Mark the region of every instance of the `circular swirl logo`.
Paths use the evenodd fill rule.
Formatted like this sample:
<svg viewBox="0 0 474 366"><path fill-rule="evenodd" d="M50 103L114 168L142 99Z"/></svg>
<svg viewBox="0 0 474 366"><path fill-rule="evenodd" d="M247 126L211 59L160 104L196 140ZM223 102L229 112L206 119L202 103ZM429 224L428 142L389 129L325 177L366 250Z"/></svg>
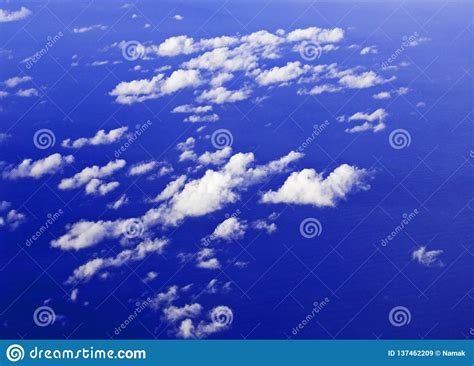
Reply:
<svg viewBox="0 0 474 366"><path fill-rule="evenodd" d="M214 131L211 137L211 142L213 146L217 149L223 149L223 148L232 146L233 142L233 136L231 132L229 130L225 129L219 129L215 131Z"/></svg>
<svg viewBox="0 0 474 366"><path fill-rule="evenodd" d="M144 230L145 229L144 224L140 219L135 218L133 219L127 220L123 225L123 232L124 236L130 239L136 238L141 236L143 234Z"/></svg>
<svg viewBox="0 0 474 366"><path fill-rule="evenodd" d="M35 147L42 150L47 149L54 146L56 141L56 138L54 132L48 129L41 129L37 131L36 131L33 137L33 140Z"/></svg>
<svg viewBox="0 0 474 366"><path fill-rule="evenodd" d="M322 53L322 47L317 43L309 41L306 41L301 44L300 52L300 56L305 60L308 61L312 61L316 59L321 58L320 57Z"/></svg>
<svg viewBox="0 0 474 366"><path fill-rule="evenodd" d="M308 239L313 238L322 234L322 225L320 221L318 219L314 218L305 218L300 224L300 232L303 237Z"/></svg>
<svg viewBox="0 0 474 366"><path fill-rule="evenodd" d="M389 142L391 147L398 150L405 148L410 146L411 142L411 136L409 132L407 130L403 129L396 129L391 132L389 136Z"/></svg>
<svg viewBox="0 0 474 366"><path fill-rule="evenodd" d="M233 320L233 313L231 309L229 307L225 306L216 306L211 312L211 319L214 324L218 324L222 326L226 326L231 324Z"/></svg>
<svg viewBox="0 0 474 366"><path fill-rule="evenodd" d="M129 61L134 61L140 58L143 58L145 54L145 47L139 42L135 40L131 40L133 41L128 41L123 44L122 47L122 54L125 59Z"/></svg>
<svg viewBox="0 0 474 366"><path fill-rule="evenodd" d="M11 362L15 362L19 361L23 359L25 354L24 350L22 346L18 344L13 344L8 347L6 351L6 355L7 359Z"/></svg>
<svg viewBox="0 0 474 366"><path fill-rule="evenodd" d="M411 319L411 314L408 308L407 308L403 306L397 306L393 308L392 308L389 314L389 320L392 325L396 327L401 327L406 325L410 323Z"/></svg>
<svg viewBox="0 0 474 366"><path fill-rule="evenodd" d="M44 327L54 324L56 317L56 315L54 311L51 307L46 306L42 306L40 307L39 307L34 311L33 318L34 321L37 326Z"/></svg>

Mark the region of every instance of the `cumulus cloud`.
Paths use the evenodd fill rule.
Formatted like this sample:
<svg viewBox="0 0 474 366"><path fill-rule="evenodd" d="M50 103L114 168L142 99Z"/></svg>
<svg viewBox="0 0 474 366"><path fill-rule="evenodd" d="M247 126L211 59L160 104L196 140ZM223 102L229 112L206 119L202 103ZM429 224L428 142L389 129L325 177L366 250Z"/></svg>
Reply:
<svg viewBox="0 0 474 366"><path fill-rule="evenodd" d="M277 229L277 227L275 223L270 223L264 220L258 220L254 222L253 221L252 226L253 228L259 230L263 230L270 234L274 233Z"/></svg>
<svg viewBox="0 0 474 366"><path fill-rule="evenodd" d="M173 19L180 21L184 19L184 17L178 14L177 14L173 16Z"/></svg>
<svg viewBox="0 0 474 366"><path fill-rule="evenodd" d="M120 140L128 130L128 127L122 127L110 130L109 133L102 129L97 132L93 137L87 138L81 138L71 141L71 139L67 139L62 142L62 146L68 148L80 148L87 145L95 146L100 145L104 145L111 144Z"/></svg>
<svg viewBox="0 0 474 366"><path fill-rule="evenodd" d="M187 104L183 105L182 105L175 107L172 111L172 113L190 113L199 114L206 113L212 111L213 107L209 105L201 106L194 106Z"/></svg>
<svg viewBox="0 0 474 366"><path fill-rule="evenodd" d="M102 180L94 178L95 179L92 179L86 184L85 189L86 194L103 196L114 190L119 187L120 183L116 181L105 183Z"/></svg>
<svg viewBox="0 0 474 366"><path fill-rule="evenodd" d="M372 71L368 71L360 74L348 73L344 75L339 79L339 83L343 86L352 89L362 89L372 87L376 85L384 84L389 81L383 78Z"/></svg>
<svg viewBox="0 0 474 366"><path fill-rule="evenodd" d="M345 199L347 195L356 189L366 190L370 188L366 183L369 173L367 170L358 168L347 164L343 164L338 167L325 178L313 169L305 169L299 172L295 172L291 174L277 191L269 191L263 194L261 202L266 203L278 203L301 204L311 205L317 207L334 207L339 200Z"/></svg>
<svg viewBox="0 0 474 366"><path fill-rule="evenodd" d="M423 265L428 267L433 266L444 266L443 262L439 259L439 257L443 252L443 250L430 250L432 251L427 250L425 246L421 246L421 247L415 250L412 254L412 259Z"/></svg>
<svg viewBox="0 0 474 366"><path fill-rule="evenodd" d="M24 83L32 80L33 79L29 76L25 76L21 77L17 76L18 77L13 77L8 79L4 81L5 86L9 88L13 88L22 83Z"/></svg>
<svg viewBox="0 0 474 366"><path fill-rule="evenodd" d="M293 42L308 40L314 41L317 43L333 43L342 41L344 37L344 30L340 28L328 29L324 29L316 27L310 27L305 29L297 29L289 33L286 37L288 41Z"/></svg>
<svg viewBox="0 0 474 366"><path fill-rule="evenodd" d="M115 201L109 204L108 205L107 207L111 209L116 210L125 205L129 202L129 200L125 193L121 196Z"/></svg>
<svg viewBox="0 0 474 366"><path fill-rule="evenodd" d="M228 146L222 149L218 150L214 152L208 152L208 151L204 153L198 157L198 162L203 165L220 165L224 163L229 158L232 153L232 148Z"/></svg>
<svg viewBox="0 0 474 366"><path fill-rule="evenodd" d="M114 161L111 161L104 166L100 167L96 165L89 167L84 168L81 172L75 174L73 177L69 178L62 179L58 187L62 190L76 189L89 183L93 179L98 179L102 178L107 177L113 174L117 171L123 168L126 164L125 160L119 159Z"/></svg>
<svg viewBox="0 0 474 366"><path fill-rule="evenodd" d="M215 114L205 115L199 115L201 114L192 115L184 119L184 122L196 123L201 122L215 122L219 120L219 116L218 115L214 113Z"/></svg>
<svg viewBox="0 0 474 366"><path fill-rule="evenodd" d="M177 334L178 337L189 339L198 339L205 338L215 333L223 331L229 328L231 325L233 317L233 311L227 306L221 305L213 308L208 315L210 320L206 321L202 320L198 324L194 324L193 320L189 318L183 320L180 324Z"/></svg>
<svg viewBox="0 0 474 366"><path fill-rule="evenodd" d="M131 262L143 260L149 253L156 253L161 254L168 242L166 239L147 239L131 249L126 249L118 253L116 256L104 258L96 258L87 262L74 270L72 276L68 278L68 283L75 283L81 281L87 281L100 271L109 267L120 267Z"/></svg>
<svg viewBox="0 0 474 366"><path fill-rule="evenodd" d="M200 315L202 310L202 306L198 303L191 304L187 304L182 307L177 307L172 305L164 309L163 312L165 320L169 322L175 322L183 318L194 318Z"/></svg>
<svg viewBox="0 0 474 366"><path fill-rule="evenodd" d="M378 52L378 50L376 46L369 46L362 48L362 50L360 51L360 55L377 54Z"/></svg>
<svg viewBox="0 0 474 366"><path fill-rule="evenodd" d="M159 162L153 160L151 161L145 162L141 162L134 165L130 168L128 174L131 176L136 176L145 174L155 169L159 166Z"/></svg>
<svg viewBox="0 0 474 366"><path fill-rule="evenodd" d="M156 98L173 93L179 90L190 87L196 87L202 83L199 72L196 70L184 70L180 69L175 71L166 79L163 74L159 74L150 79L135 80L128 82L120 82L109 94L116 97L116 101L121 104L130 104Z"/></svg>
<svg viewBox="0 0 474 366"><path fill-rule="evenodd" d="M59 152L42 159L35 161L31 159L24 159L18 166L6 168L3 173L3 177L9 179L26 178L26 177L38 179L46 175L50 175L55 173L74 161L74 157L72 155L62 156Z"/></svg>
<svg viewBox="0 0 474 366"><path fill-rule="evenodd" d="M240 196L240 192L273 174L281 173L287 170L291 163L301 158L304 155L293 151L281 158L262 165L254 166L255 157L253 153L240 153L233 155L223 167L217 170L208 169L201 178L189 179L183 184L185 178L177 179L175 183L169 184L159 196L162 203L156 208L152 208L139 218L145 230L155 225L176 226L187 218L200 217L221 209L226 205L237 201ZM63 249L79 249L92 246L106 239L120 237L123 233L123 227L127 225L128 221L137 219L120 219L113 221L80 221L68 227L68 232L53 242L53 246L59 247ZM91 175L98 175L97 171L102 171L99 167L89 168L66 181L62 186L71 187L85 184ZM204 263L211 266L216 265L217 260L203 260ZM186 145L194 146L192 141L188 139ZM110 166L107 171L112 170Z"/></svg>
<svg viewBox="0 0 474 366"><path fill-rule="evenodd" d="M384 129L386 126L384 122L388 116L388 113L383 109L381 108L376 110L370 114L367 114L362 112L358 112L349 117L347 121L354 121L361 120L365 121L363 124L355 126L351 128L346 129L345 131L350 133L361 132L371 130L374 132L378 132Z"/></svg>
<svg viewBox="0 0 474 366"><path fill-rule="evenodd" d="M26 18L32 14L32 12L27 8L22 6L19 10L13 11L6 10L4 9L0 9L0 23L18 21Z"/></svg>
<svg viewBox="0 0 474 366"><path fill-rule="evenodd" d="M96 29L102 30L106 30L107 28L107 26L100 24L95 24L95 25L73 28L73 32L76 33L84 33L89 32Z"/></svg>
<svg viewBox="0 0 474 366"><path fill-rule="evenodd" d="M286 66L280 67L276 66L268 70L260 72L256 78L257 84L264 86L276 83L288 82L289 81L297 78L310 69L308 65L301 66L301 62L298 61L294 62L288 62Z"/></svg>
<svg viewBox="0 0 474 366"><path fill-rule="evenodd" d="M232 103L244 100L248 98L251 94L251 90L247 88L243 88L238 90L229 90L222 86L217 88L208 90L203 92L197 99L198 101L203 102L208 102L216 104Z"/></svg>
<svg viewBox="0 0 474 366"><path fill-rule="evenodd" d="M16 95L22 97L30 97L39 96L39 93L37 89L33 88L30 88L26 89L21 89L17 91Z"/></svg>
<svg viewBox="0 0 474 366"><path fill-rule="evenodd" d="M243 238L248 227L247 222L238 220L238 218L234 217L230 217L219 224L213 232L212 237L216 239L221 239L227 241L237 240Z"/></svg>
<svg viewBox="0 0 474 366"><path fill-rule="evenodd" d="M220 268L220 264L217 258L213 257L215 256L215 250L211 248L202 248L197 254L197 259L196 257L197 264L195 265L199 268L208 269L216 269Z"/></svg>

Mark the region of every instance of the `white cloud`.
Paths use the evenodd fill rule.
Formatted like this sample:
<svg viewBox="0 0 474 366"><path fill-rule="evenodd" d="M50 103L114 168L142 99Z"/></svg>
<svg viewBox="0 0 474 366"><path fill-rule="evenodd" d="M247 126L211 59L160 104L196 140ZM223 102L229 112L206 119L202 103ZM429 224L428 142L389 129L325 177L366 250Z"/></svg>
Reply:
<svg viewBox="0 0 474 366"><path fill-rule="evenodd" d="M188 180L184 185L180 182L176 184L177 188L171 188L161 197L165 200L159 207L150 209L139 219L143 224L145 230L155 225L176 226L188 217L200 217L221 209L227 204L235 202L239 197L240 192L250 186L259 182L270 175L286 171L291 163L301 158L304 154L291 152L285 156L264 165L252 167L255 158L253 153L239 153L232 156L226 164L218 170L208 169L201 178ZM127 224L127 220L119 219L115 221L80 221L68 227L68 231L58 239L52 242L53 246L63 249L79 249L92 246L106 239L120 237L123 233L123 227ZM77 174L79 176L70 179L65 186L72 187L85 184L84 180L88 182L91 175L98 175L99 166ZM212 266L218 264L217 260L211 260L207 264ZM193 146L193 141L186 141Z"/></svg>
<svg viewBox="0 0 474 366"><path fill-rule="evenodd" d="M296 78L300 76L311 68L307 65L301 66L301 62L297 61L295 62L289 62L284 66L280 67L276 66L268 70L260 72L256 78L257 84L264 86L272 84L277 83L287 82Z"/></svg>
<svg viewBox="0 0 474 366"><path fill-rule="evenodd" d="M232 152L232 148L228 146L224 148L213 152L206 152L199 156L198 159L199 163L203 165L220 165L224 163L230 156Z"/></svg>
<svg viewBox="0 0 474 366"><path fill-rule="evenodd" d="M210 84L213 87L217 87L221 86L226 82L232 80L234 76L233 75L232 73L222 72L218 74L211 79Z"/></svg>
<svg viewBox="0 0 474 366"><path fill-rule="evenodd" d="M103 196L114 190L120 186L119 182L115 181L107 183L104 183L102 180L94 178L88 182L85 188L86 195L87 194L95 195L99 195Z"/></svg>
<svg viewBox="0 0 474 366"><path fill-rule="evenodd" d="M70 297L70 299L73 303L74 302L77 300L78 296L78 292L80 291L76 288L74 288L71 292Z"/></svg>
<svg viewBox="0 0 474 366"><path fill-rule="evenodd" d="M368 47L364 47L360 52L360 55L377 54L378 52L378 50L376 46L366 46Z"/></svg>
<svg viewBox="0 0 474 366"><path fill-rule="evenodd" d="M346 130L346 132L353 133L357 132L361 132L369 130L373 130L373 132L378 132L384 129L386 126L384 122L388 116L388 113L384 109L380 108L370 114L367 114L362 112L358 112L349 117L347 121L362 120L367 121L362 124L355 126Z"/></svg>
<svg viewBox="0 0 474 366"><path fill-rule="evenodd" d="M348 194L356 189L368 190L369 186L365 182L369 175L367 170L344 164L338 167L325 178L313 169L305 169L299 172L295 172L291 174L277 191L269 191L263 194L261 202L266 203L281 203L304 204L312 205L316 207L334 207L339 199L345 199Z"/></svg>
<svg viewBox="0 0 474 366"><path fill-rule="evenodd" d="M201 106L194 106L187 104L183 105L182 105L175 107L172 111L172 113L189 113L200 114L212 111L213 107L209 105Z"/></svg>
<svg viewBox="0 0 474 366"><path fill-rule="evenodd" d="M5 221L9 225L12 230L18 229L17 228L26 221L26 216L22 213L19 212L14 209L13 209L8 212Z"/></svg>
<svg viewBox="0 0 474 366"><path fill-rule="evenodd" d="M339 83L345 87L352 89L362 89L372 87L376 85L383 84L389 81L389 80L384 79L372 71L368 71L360 74L346 73L339 79Z"/></svg>
<svg viewBox="0 0 474 366"><path fill-rule="evenodd" d="M143 260L149 253L157 253L159 254L163 252L164 248L168 243L168 241L164 239L147 239L131 249L126 249L120 252L115 257L102 258L98 258L91 260L83 265L82 265L74 270L72 276L68 278L68 283L75 283L79 281L88 281L101 270L110 267L120 267L131 262Z"/></svg>
<svg viewBox="0 0 474 366"><path fill-rule="evenodd" d="M18 77L13 77L8 79L4 81L5 86L9 88L13 88L22 83L27 82L32 80L33 79L29 76L25 76L21 77L16 76Z"/></svg>
<svg viewBox="0 0 474 366"><path fill-rule="evenodd" d="M391 93L386 91L382 91L382 92L377 93L373 95L373 98L376 99L381 100L386 99L390 99L391 97Z"/></svg>
<svg viewBox="0 0 474 366"><path fill-rule="evenodd" d="M174 286L169 287L167 291L165 292L158 293L152 300L150 306L152 309L157 310L164 305L168 305L172 303L174 301L179 298L179 290L178 286L174 285Z"/></svg>
<svg viewBox="0 0 474 366"><path fill-rule="evenodd" d="M33 13L27 8L22 6L19 10L13 11L6 10L4 9L0 9L0 23L7 22L12 22L24 19L31 15Z"/></svg>
<svg viewBox="0 0 474 366"><path fill-rule="evenodd" d="M182 307L177 307L172 305L164 309L163 312L166 321L173 323L183 318L194 318L200 315L202 310L202 306L198 303L194 303L192 304L187 304Z"/></svg>
<svg viewBox="0 0 474 366"><path fill-rule="evenodd" d="M100 145L104 145L111 144L118 141L128 131L128 127L122 127L110 130L109 133L102 129L97 132L93 137L87 138L81 138L71 141L71 139L67 139L62 142L62 146L68 148L80 148L87 145L95 146Z"/></svg>
<svg viewBox="0 0 474 366"><path fill-rule="evenodd" d="M16 95L22 97L30 97L39 96L39 93L37 89L33 88L30 88L26 89L21 89L17 91Z"/></svg>
<svg viewBox="0 0 474 366"><path fill-rule="evenodd" d="M182 175L177 178L173 181L169 182L162 192L158 194L154 201L159 202L164 201L169 199L181 189L184 185L187 178L185 175Z"/></svg>
<svg viewBox="0 0 474 366"><path fill-rule="evenodd" d="M184 19L184 17L178 14L177 14L173 16L173 19L180 21Z"/></svg>
<svg viewBox="0 0 474 366"><path fill-rule="evenodd" d="M142 102L148 99L158 98L164 95L171 94L179 90L190 87L196 87L202 83L198 70L180 70L182 69L174 71L166 80L163 74L159 74L150 79L135 80L128 82L120 82L109 94L116 97L116 101L121 104L130 104L138 102Z"/></svg>
<svg viewBox="0 0 474 366"><path fill-rule="evenodd" d="M184 122L196 123L201 122L215 122L219 120L219 116L218 115L214 113L215 114L206 115L202 115L196 114L198 115L192 115L184 119Z"/></svg>
<svg viewBox="0 0 474 366"><path fill-rule="evenodd" d="M428 267L433 266L443 266L444 264L439 260L439 256L443 253L443 250L434 250L428 251L425 246L421 246L421 247L415 250L412 254L412 259L417 261L421 264Z"/></svg>
<svg viewBox="0 0 474 366"><path fill-rule="evenodd" d="M287 34L287 41L293 42L307 40L313 41L317 43L334 43L343 40L344 36L344 32L341 28L327 29L323 29L316 27L311 27L304 29L297 29Z"/></svg>
<svg viewBox="0 0 474 366"><path fill-rule="evenodd" d="M25 178L26 177L38 179L45 175L53 174L74 161L74 157L72 155L62 156L59 152L42 159L35 161L31 159L24 159L18 166L7 168L3 173L3 177L9 179Z"/></svg>
<svg viewBox="0 0 474 366"><path fill-rule="evenodd" d="M201 102L208 102L218 104L231 103L244 100L249 97L251 92L250 89L244 88L237 90L229 90L224 87L220 87L208 90L203 92L197 99Z"/></svg>
<svg viewBox="0 0 474 366"><path fill-rule="evenodd" d="M210 311L209 316L210 321L201 321L196 325L194 324L192 319L188 318L183 320L180 325L176 336L187 339L198 339L205 338L215 333L223 331L229 328L231 325L233 317L233 311L227 306L221 305L215 307Z"/></svg>
<svg viewBox="0 0 474 366"><path fill-rule="evenodd" d="M252 227L259 230L263 230L270 234L274 233L277 229L277 227L275 223L268 223L267 221L263 220L256 220L258 221L253 222Z"/></svg>
<svg viewBox="0 0 474 366"><path fill-rule="evenodd" d="M128 196L127 198L126 194L123 194L123 195L119 197L119 199L107 205L108 208L116 210L128 203L129 201Z"/></svg>
<svg viewBox="0 0 474 366"><path fill-rule="evenodd" d="M107 26L100 24L95 24L95 25L73 28L73 32L76 33L84 33L89 32L96 29L104 30L107 29Z"/></svg>
<svg viewBox="0 0 474 366"><path fill-rule="evenodd" d="M216 269L220 268L220 264L217 258L214 257L215 253L214 249L210 248L202 248L197 254L197 266L198 268L207 269Z"/></svg>
<svg viewBox="0 0 474 366"><path fill-rule="evenodd" d="M131 167L128 173L131 176L136 176L145 174L149 172L158 167L158 165L159 165L157 161L152 160L152 161L145 162L141 162L136 164Z"/></svg>
<svg viewBox="0 0 474 366"><path fill-rule="evenodd" d="M243 238L248 227L247 223L244 221L239 221L238 218L230 217L218 225L211 236L216 239L221 239L227 241L237 240Z"/></svg>
<svg viewBox="0 0 474 366"><path fill-rule="evenodd" d="M252 51L250 48L241 46L230 50L228 47L223 47L214 49L196 57L184 63L183 66L190 69L202 69L212 71L220 70L230 72L241 70L248 70L256 67L258 58Z"/></svg>
<svg viewBox="0 0 474 366"><path fill-rule="evenodd" d="M126 164L125 160L120 159L113 161L111 161L104 166L100 167L96 165L89 167L84 168L81 172L75 174L73 177L69 178L62 179L58 187L62 190L74 189L85 185L95 178L97 179L107 177L113 174L117 171L123 168Z"/></svg>

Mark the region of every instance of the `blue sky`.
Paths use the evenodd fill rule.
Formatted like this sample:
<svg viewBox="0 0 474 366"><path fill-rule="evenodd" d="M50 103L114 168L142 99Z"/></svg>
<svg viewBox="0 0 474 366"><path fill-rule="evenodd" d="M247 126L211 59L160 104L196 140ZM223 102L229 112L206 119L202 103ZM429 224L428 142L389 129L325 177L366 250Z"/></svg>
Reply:
<svg viewBox="0 0 474 366"><path fill-rule="evenodd" d="M472 21L468 2L320 2L300 1L212 2L38 1L13 3L0 2L1 55L0 196L0 281L3 291L0 301L0 335L12 338L252 338L291 339L456 338L472 337L472 241Z"/></svg>

